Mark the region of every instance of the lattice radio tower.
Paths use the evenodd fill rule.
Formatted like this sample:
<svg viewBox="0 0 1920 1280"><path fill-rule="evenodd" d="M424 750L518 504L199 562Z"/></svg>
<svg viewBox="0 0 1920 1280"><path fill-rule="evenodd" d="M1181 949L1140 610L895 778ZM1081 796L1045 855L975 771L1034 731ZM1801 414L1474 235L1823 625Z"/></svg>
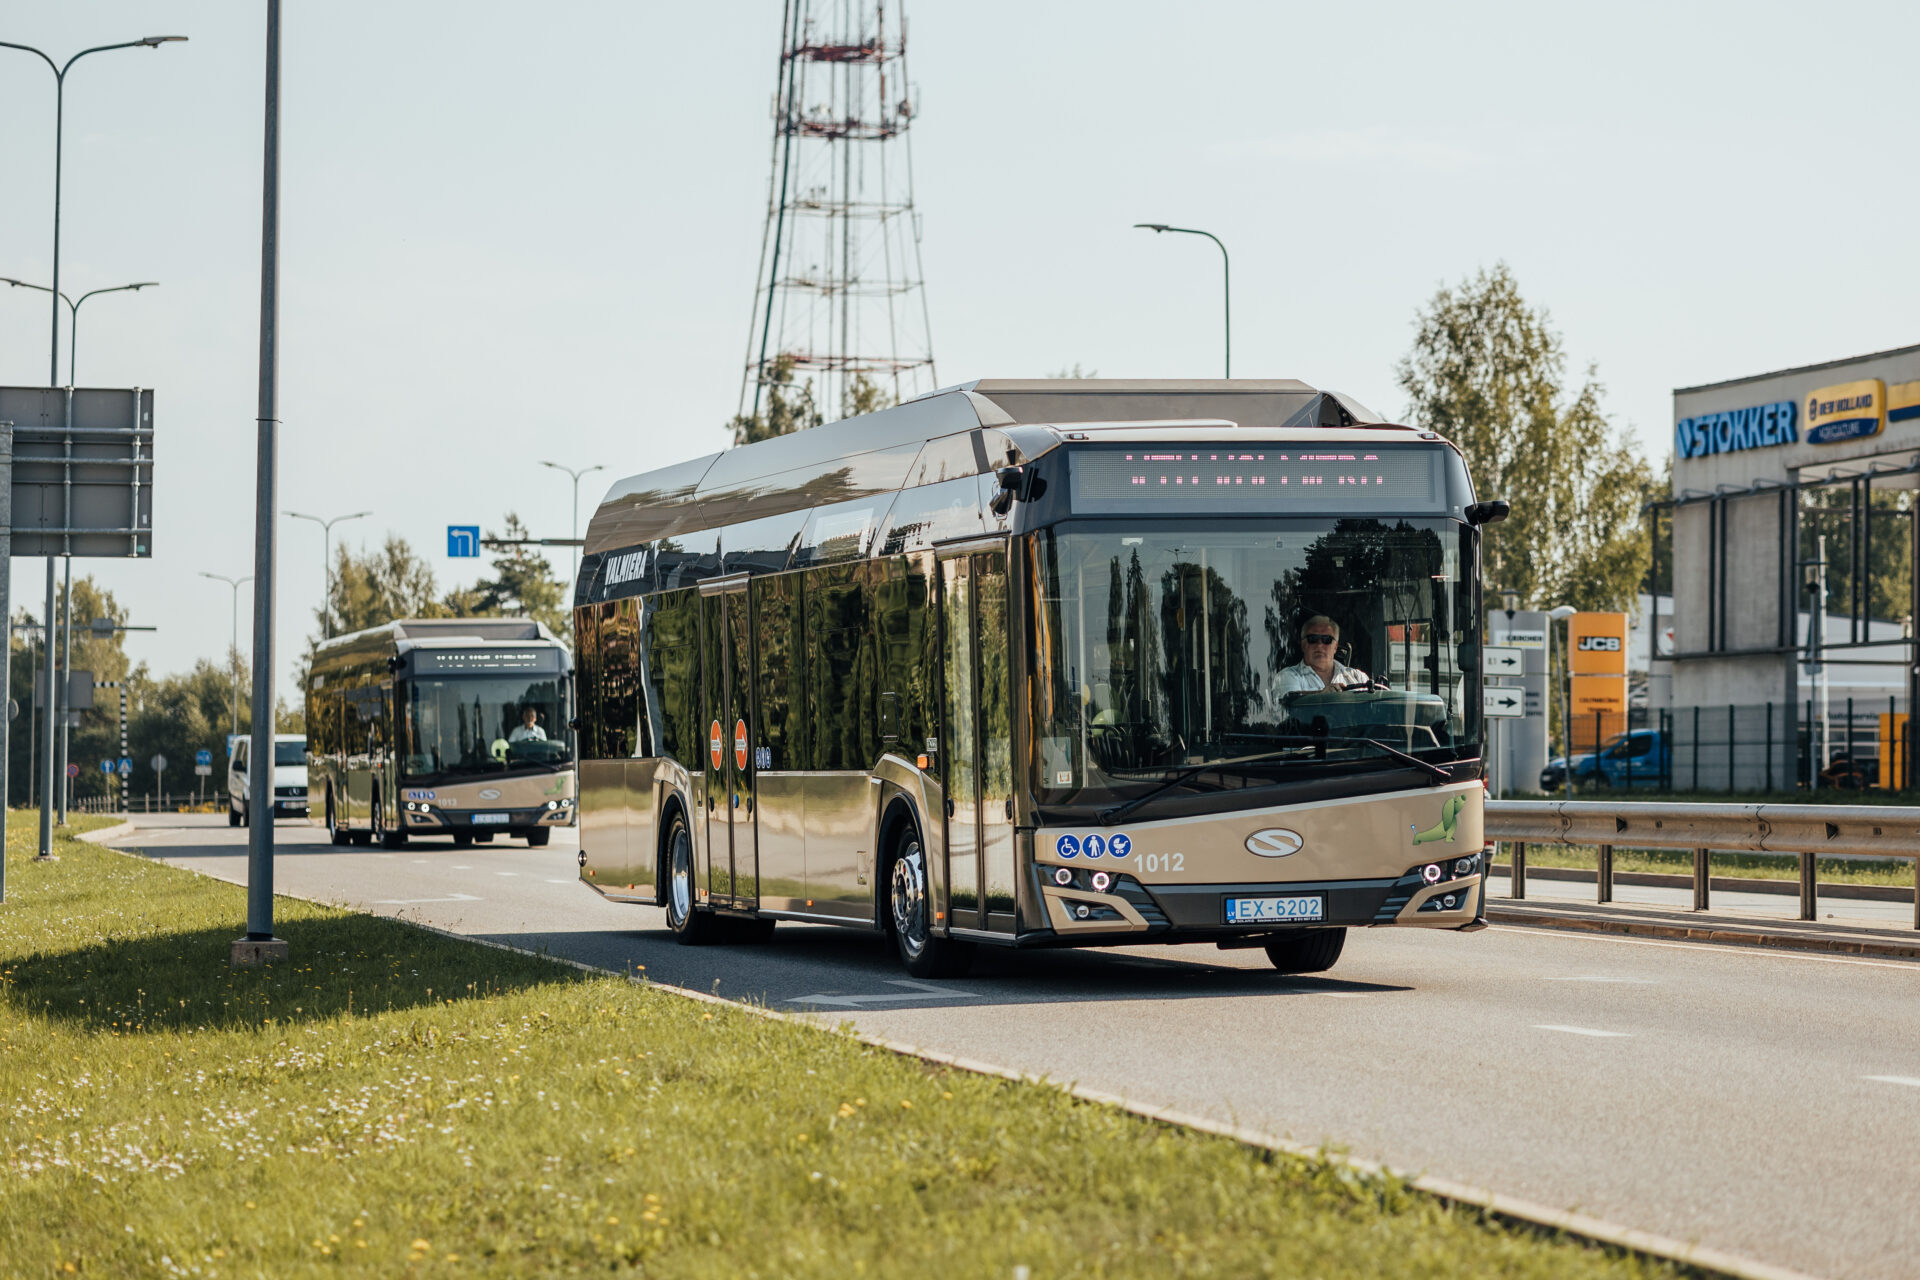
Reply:
<svg viewBox="0 0 1920 1280"><path fill-rule="evenodd" d="M817 408L828 421L852 413L863 381L896 402L936 387L914 199L909 126L915 112L906 67L906 35L901 0L783 0L782 56L775 103L770 195L739 412L757 416L768 409L768 388L785 364L794 390L811 379Z"/></svg>

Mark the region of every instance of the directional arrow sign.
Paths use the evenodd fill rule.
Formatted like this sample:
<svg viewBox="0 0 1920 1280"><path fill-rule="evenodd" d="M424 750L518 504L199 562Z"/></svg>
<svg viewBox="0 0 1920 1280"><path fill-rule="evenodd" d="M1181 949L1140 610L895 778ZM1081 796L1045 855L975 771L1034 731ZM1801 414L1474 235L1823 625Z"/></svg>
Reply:
<svg viewBox="0 0 1920 1280"><path fill-rule="evenodd" d="M1483 689L1484 709L1485 715L1490 718L1521 718L1525 713L1524 691L1518 688L1488 688Z"/></svg>
<svg viewBox="0 0 1920 1280"><path fill-rule="evenodd" d="M1489 676L1518 676L1524 674L1524 655L1522 650L1516 647L1489 647L1483 648L1483 674Z"/></svg>

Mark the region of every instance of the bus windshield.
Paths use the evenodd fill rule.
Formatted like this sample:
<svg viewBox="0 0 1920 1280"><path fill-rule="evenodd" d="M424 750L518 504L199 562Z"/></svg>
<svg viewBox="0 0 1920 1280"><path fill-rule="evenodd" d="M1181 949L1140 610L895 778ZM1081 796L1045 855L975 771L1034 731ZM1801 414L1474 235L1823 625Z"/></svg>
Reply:
<svg viewBox="0 0 1920 1280"><path fill-rule="evenodd" d="M465 776L562 769L572 763L572 748L561 679L550 675L542 678L479 676L410 679L404 683L403 776L414 781L446 781Z"/></svg>
<svg viewBox="0 0 1920 1280"><path fill-rule="evenodd" d="M1135 794L1198 765L1222 762L1180 782L1187 791L1237 788L1353 770L1408 767L1377 743L1434 763L1477 757L1481 718L1470 531L1446 519L1348 518L1233 521L1072 522L1033 534L1036 590L1035 788L1043 803L1098 803Z"/></svg>

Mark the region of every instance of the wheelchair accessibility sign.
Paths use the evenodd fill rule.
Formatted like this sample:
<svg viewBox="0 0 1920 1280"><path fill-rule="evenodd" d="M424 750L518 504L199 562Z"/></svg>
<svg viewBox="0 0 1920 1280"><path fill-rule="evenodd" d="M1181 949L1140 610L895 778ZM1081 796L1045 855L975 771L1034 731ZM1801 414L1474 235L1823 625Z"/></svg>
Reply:
<svg viewBox="0 0 1920 1280"><path fill-rule="evenodd" d="M1073 860L1083 855L1090 860L1097 860L1109 856L1118 859L1124 859L1130 856L1132 848L1130 837L1121 831L1107 835L1091 833L1083 837L1070 834L1061 835L1055 840L1056 855L1063 860Z"/></svg>

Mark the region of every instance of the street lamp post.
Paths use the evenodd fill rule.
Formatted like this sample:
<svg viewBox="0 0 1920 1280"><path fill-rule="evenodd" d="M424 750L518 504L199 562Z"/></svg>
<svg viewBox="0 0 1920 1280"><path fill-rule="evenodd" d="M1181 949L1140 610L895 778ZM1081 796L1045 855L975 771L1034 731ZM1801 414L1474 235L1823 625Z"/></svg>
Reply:
<svg viewBox="0 0 1920 1280"><path fill-rule="evenodd" d="M371 511L363 511L327 518L290 511L285 512L289 517L306 520L319 524L323 529L323 603L322 607L323 639L331 638L330 625L331 581L330 534L332 526L336 523L368 516Z"/></svg>
<svg viewBox="0 0 1920 1280"><path fill-rule="evenodd" d="M572 478L573 487L572 523L569 536L578 541L578 487L580 479L586 474L606 468L599 464L576 470L551 461L542 461L541 465L564 472ZM573 552L573 567L569 585L570 591L577 582L580 548L576 545Z"/></svg>
<svg viewBox="0 0 1920 1280"><path fill-rule="evenodd" d="M62 293L58 295L59 299L66 302L70 309L69 355L70 359L68 386L77 385L76 371L77 365L77 313L80 306L88 299L97 295L125 291L136 291L149 287L157 287L159 283L153 280L91 290L75 300ZM53 293L51 287L9 277L0 277L0 281L15 287L23 287Z"/></svg>
<svg viewBox="0 0 1920 1280"><path fill-rule="evenodd" d="M92 290L75 300L62 293L56 293L58 300L66 302L70 310L69 362L69 389L77 384L77 315L79 307L89 298L100 294L156 287L158 282L149 281ZM60 781L57 822L62 826L66 824L72 786L66 775L70 734L69 715L61 714L59 721L59 739L56 776ZM60 663L60 694L56 700L65 712L71 672L71 620L69 615L64 623ZM0 277L1 281L13 286L55 293L52 288L9 277ZM72 587L71 556L64 559L65 597L70 612Z"/></svg>
<svg viewBox="0 0 1920 1280"><path fill-rule="evenodd" d="M12 48L39 56L56 77L56 165L55 169L50 332L49 387L58 386L58 308L63 297L60 291L60 234L63 164L64 88L66 74L82 58L98 52L137 47L158 48L161 44L186 41L185 36L151 36L132 41L83 49L59 65L43 51L32 46L0 40L0 47ZM39 857L51 857L52 790L54 758L53 727L54 713L64 705L56 692L52 661L48 661L48 712L41 742L47 754L43 766L47 783L41 808ZM47 591L50 607L54 592L54 564L50 556L47 565ZM52 624L51 607L47 623Z"/></svg>
<svg viewBox="0 0 1920 1280"><path fill-rule="evenodd" d="M1170 226L1166 224L1134 224L1136 229L1148 229L1158 233L1179 233L1203 236L1213 241L1223 254L1223 278L1225 377L1231 378L1231 322L1230 299L1230 262L1228 252L1223 242L1212 233L1202 230Z"/></svg>
<svg viewBox="0 0 1920 1280"><path fill-rule="evenodd" d="M200 576L228 584L232 589L233 617L230 650L230 662L232 666L232 685L230 738L237 736L237 708L239 685L238 673L237 626L237 600L239 587L254 580L251 576L236 578L200 571Z"/></svg>
<svg viewBox="0 0 1920 1280"><path fill-rule="evenodd" d="M72 55L62 66L39 48L0 40L0 46L28 52L40 57L56 76L56 165L54 189L53 256L52 263L51 340L49 386L57 386L58 306L62 299L59 291L61 187L63 156L64 82L67 73L78 60L93 53L135 47L157 48L166 43L187 41L186 36L150 36L134 41L89 48Z"/></svg>

